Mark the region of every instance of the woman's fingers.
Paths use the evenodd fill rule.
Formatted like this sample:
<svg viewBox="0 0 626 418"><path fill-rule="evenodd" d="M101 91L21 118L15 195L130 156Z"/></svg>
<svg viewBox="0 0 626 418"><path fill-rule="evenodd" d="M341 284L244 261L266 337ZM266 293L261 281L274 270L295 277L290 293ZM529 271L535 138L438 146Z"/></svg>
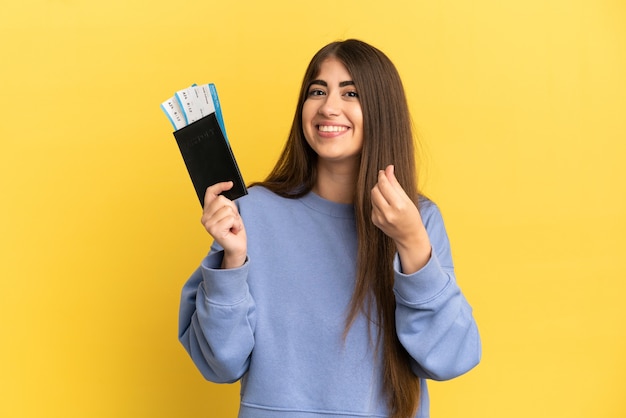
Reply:
<svg viewBox="0 0 626 418"><path fill-rule="evenodd" d="M218 198L219 195L223 192L229 190L233 187L234 183L232 181L223 182L217 183L208 187L205 193L204 199L204 203L203 207L205 207L213 201Z"/></svg>

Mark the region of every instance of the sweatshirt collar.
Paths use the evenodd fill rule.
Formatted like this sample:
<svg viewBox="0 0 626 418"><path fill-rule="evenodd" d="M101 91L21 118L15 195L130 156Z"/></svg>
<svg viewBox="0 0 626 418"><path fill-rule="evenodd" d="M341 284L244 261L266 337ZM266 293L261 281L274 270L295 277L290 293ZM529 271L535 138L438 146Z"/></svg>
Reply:
<svg viewBox="0 0 626 418"><path fill-rule="evenodd" d="M303 204L314 210L333 217L349 219L354 219L354 206L351 204L345 204L333 202L323 198L311 191L300 199Z"/></svg>

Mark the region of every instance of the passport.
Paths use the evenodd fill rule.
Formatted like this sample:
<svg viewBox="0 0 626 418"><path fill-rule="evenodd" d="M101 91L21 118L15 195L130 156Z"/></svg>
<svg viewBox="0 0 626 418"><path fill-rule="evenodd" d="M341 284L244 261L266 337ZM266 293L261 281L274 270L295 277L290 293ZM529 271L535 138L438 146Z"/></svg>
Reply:
<svg viewBox="0 0 626 418"><path fill-rule="evenodd" d="M205 192L208 187L218 182L233 181L233 187L221 194L230 199L234 200L248 193L236 160L225 132L224 124L216 88L212 83L204 86L193 86L179 91L171 98L162 103L161 107L176 130L173 134L201 205L203 205Z"/></svg>

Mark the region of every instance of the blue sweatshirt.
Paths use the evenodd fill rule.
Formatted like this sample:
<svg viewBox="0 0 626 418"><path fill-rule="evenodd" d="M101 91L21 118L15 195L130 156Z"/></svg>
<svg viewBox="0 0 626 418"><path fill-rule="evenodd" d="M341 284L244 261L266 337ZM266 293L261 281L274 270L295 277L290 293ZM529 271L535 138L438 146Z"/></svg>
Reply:
<svg viewBox="0 0 626 418"><path fill-rule="evenodd" d="M229 383L241 379L240 418L304 418L389 417L382 385L381 359L365 317L358 317L344 340L343 335L347 311L354 288L357 241L353 206L328 201L311 192L300 199L285 199L257 185L237 202L248 236L248 258L242 267L228 270L220 269L223 253L216 244L182 289L179 322L179 338L203 376L212 382ZM429 263L417 272L409 275L402 274L398 255L395 259L396 320L398 337L412 358L412 370L421 380L420 406L417 417L429 417L429 401L425 379L446 380L465 373L478 363L481 355L480 339L471 309L456 283L448 238L438 208L430 200L423 200L419 209L433 248Z"/></svg>

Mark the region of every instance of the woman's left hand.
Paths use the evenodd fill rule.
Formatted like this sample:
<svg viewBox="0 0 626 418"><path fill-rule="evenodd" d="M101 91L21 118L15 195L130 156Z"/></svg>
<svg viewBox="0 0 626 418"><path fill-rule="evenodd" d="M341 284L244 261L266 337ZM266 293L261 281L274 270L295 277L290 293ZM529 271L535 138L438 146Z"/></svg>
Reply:
<svg viewBox="0 0 626 418"><path fill-rule="evenodd" d="M371 192L372 208L372 222L395 242L401 261L403 273L410 274L419 270L428 262L431 252L431 244L417 207L401 186L395 177L393 164L379 171L378 180Z"/></svg>

